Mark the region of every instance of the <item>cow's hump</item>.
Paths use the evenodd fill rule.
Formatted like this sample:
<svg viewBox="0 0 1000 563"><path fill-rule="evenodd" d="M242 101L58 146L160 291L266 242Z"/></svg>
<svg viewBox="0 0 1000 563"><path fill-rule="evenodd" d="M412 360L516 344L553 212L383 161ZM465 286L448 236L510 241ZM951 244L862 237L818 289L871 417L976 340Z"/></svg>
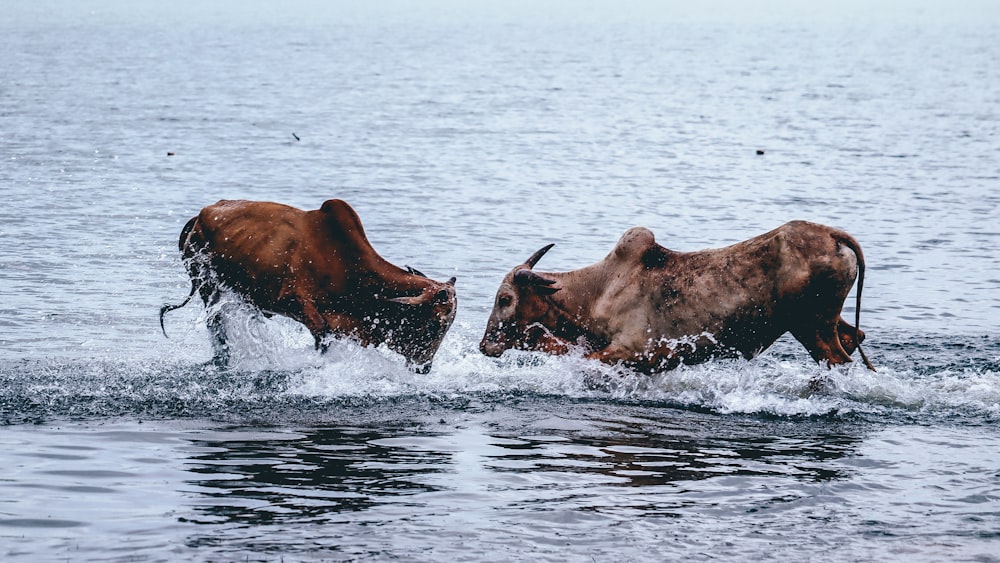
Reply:
<svg viewBox="0 0 1000 563"><path fill-rule="evenodd" d="M332 230L331 234L337 235L341 238L355 239L367 242L363 227L359 217L353 208L343 200L337 199L331 199L324 202L320 209L328 229Z"/></svg>
<svg viewBox="0 0 1000 563"><path fill-rule="evenodd" d="M655 240L654 234L648 229L644 227L634 227L627 230L622 236L614 249L613 254L616 259L631 262L638 262L646 252L652 247L657 246Z"/></svg>

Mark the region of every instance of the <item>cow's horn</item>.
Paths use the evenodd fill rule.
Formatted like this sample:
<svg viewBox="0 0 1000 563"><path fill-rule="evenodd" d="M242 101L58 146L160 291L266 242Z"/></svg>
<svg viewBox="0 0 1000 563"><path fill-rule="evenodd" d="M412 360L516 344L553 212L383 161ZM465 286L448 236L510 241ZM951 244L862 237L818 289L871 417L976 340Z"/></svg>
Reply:
<svg viewBox="0 0 1000 563"><path fill-rule="evenodd" d="M526 262L528 268L533 268L537 263L554 245L554 243L545 246L540 249L533 254Z"/></svg>

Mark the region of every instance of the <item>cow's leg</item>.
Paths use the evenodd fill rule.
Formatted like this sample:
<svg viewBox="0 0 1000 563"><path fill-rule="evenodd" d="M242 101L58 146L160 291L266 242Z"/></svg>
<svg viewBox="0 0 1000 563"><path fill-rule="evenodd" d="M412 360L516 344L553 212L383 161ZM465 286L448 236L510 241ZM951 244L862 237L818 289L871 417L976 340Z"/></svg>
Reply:
<svg viewBox="0 0 1000 563"><path fill-rule="evenodd" d="M839 318L837 328L838 335L843 348L848 355L852 355L865 338L864 332L849 324L843 318Z"/></svg>
<svg viewBox="0 0 1000 563"><path fill-rule="evenodd" d="M315 345L315 349L325 352L328 346L324 343L324 339L330 332L329 327L325 318L316 308L314 304L310 303L305 303L302 308L302 322L314 337Z"/></svg>
<svg viewBox="0 0 1000 563"><path fill-rule="evenodd" d="M588 359L594 359L610 365L622 364L644 372L651 372L674 369L681 363L681 358L671 347L663 346L651 351L639 353L632 349L613 343L604 348L590 353L584 356Z"/></svg>
<svg viewBox="0 0 1000 563"><path fill-rule="evenodd" d="M320 313L311 303L303 307L304 323L314 337L316 349L325 354L329 347L326 338L331 335L352 337L364 346L368 346L372 343L364 334L358 321L350 316L339 313L331 312Z"/></svg>
<svg viewBox="0 0 1000 563"><path fill-rule="evenodd" d="M838 326L836 321L822 322L791 329L792 334L809 352L816 362L825 362L830 366L844 364L852 361L850 356L844 348L837 330Z"/></svg>
<svg viewBox="0 0 1000 563"><path fill-rule="evenodd" d="M602 349L591 352L585 355L586 359L597 360L607 364L615 364L635 360L634 354L615 344L611 344Z"/></svg>
<svg viewBox="0 0 1000 563"><path fill-rule="evenodd" d="M541 351L551 355L563 355L568 353L573 349L574 343L553 334L547 328L543 328L539 325L536 329L544 331L535 337L535 350Z"/></svg>
<svg viewBox="0 0 1000 563"><path fill-rule="evenodd" d="M849 353L845 350L839 330L841 324L846 325L841 316L841 310L856 277L856 267L853 253L850 260L842 260L836 259L826 267L817 266L810 271L807 283L796 289L802 297L794 302L787 304L791 322L790 331L797 340L805 346L815 361L825 362L830 366L845 364L852 361ZM856 332L852 326L849 331L844 335L853 338Z"/></svg>
<svg viewBox="0 0 1000 563"><path fill-rule="evenodd" d="M586 355L586 359L595 359L610 365L624 365L643 372L650 373L662 370L670 370L675 368L681 363L681 359L671 350L662 350L649 354L638 355L633 352L613 346L609 346L604 349Z"/></svg>
<svg viewBox="0 0 1000 563"><path fill-rule="evenodd" d="M697 363L718 353L717 343L714 338L699 337L683 342L669 340L654 344L648 344L646 349L637 350L634 346L627 346L615 343L610 344L604 348L593 352L587 355L587 359L596 359L608 364L622 364L647 373L651 373L675 369L683 363Z"/></svg>
<svg viewBox="0 0 1000 563"><path fill-rule="evenodd" d="M212 363L219 367L224 368L228 366L230 361L230 347L227 338L223 313L220 306L221 294L217 287L209 283L203 283L200 288L200 293L206 307L207 314L206 325L212 341L213 351Z"/></svg>
<svg viewBox="0 0 1000 563"><path fill-rule="evenodd" d="M204 241L198 242L192 242L198 233L196 224L192 221L187 224L195 228L183 249L189 275L196 286L206 309L206 326L210 336L213 349L213 356L211 363L222 368L227 367L230 361L230 348L228 344L224 320L220 304L221 298L221 288L206 256L194 249L204 247Z"/></svg>
<svg viewBox="0 0 1000 563"><path fill-rule="evenodd" d="M206 325L212 338L213 352L212 363L219 367L225 368L229 365L230 359L230 347L227 341L227 337L225 327L225 322L220 310L210 314L206 320Z"/></svg>

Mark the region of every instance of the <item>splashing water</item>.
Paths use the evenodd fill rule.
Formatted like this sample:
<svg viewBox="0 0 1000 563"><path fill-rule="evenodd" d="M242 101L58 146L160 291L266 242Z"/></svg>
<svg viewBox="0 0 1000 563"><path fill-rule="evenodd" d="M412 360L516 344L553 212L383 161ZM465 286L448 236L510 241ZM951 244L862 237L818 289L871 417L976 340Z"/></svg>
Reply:
<svg viewBox="0 0 1000 563"><path fill-rule="evenodd" d="M401 357L384 347L366 348L348 340L335 340L326 354L317 353L307 332L295 322L231 314L227 326L233 351L232 366L227 370L183 359L168 360L113 358L8 362L4 370L0 414L6 422L64 417L120 416L284 419L313 416L333 406L417 400L446 401L495 400L519 396L550 396L573 400L595 400L710 411L788 417L826 417L969 418L986 422L1000 419L1000 377L991 361L961 366L937 356L937 365L920 364L920 352L933 355L920 343L875 350L884 360L875 374L857 363L830 369L812 363L793 341L783 340L754 360L716 360L650 376L584 359L578 355L552 356L511 350L499 359L482 356L475 348L469 326L461 326L446 338L430 373L422 376L407 369ZM997 353L997 342L987 341L981 347L986 356Z"/></svg>

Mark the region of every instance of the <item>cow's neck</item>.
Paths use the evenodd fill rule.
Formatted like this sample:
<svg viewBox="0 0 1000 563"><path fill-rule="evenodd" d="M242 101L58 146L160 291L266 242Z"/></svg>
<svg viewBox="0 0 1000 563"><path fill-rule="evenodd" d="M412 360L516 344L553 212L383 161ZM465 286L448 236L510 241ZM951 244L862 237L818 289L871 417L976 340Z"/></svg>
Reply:
<svg viewBox="0 0 1000 563"><path fill-rule="evenodd" d="M364 267L364 275L359 277L357 283L367 289L370 293L387 295L391 297L416 295L435 284L434 280L408 273L382 259L376 255L367 262Z"/></svg>
<svg viewBox="0 0 1000 563"><path fill-rule="evenodd" d="M606 285L606 274L597 268L585 268L569 272L541 274L546 278L555 279L560 290L544 298L549 301L548 316L544 324L559 337L573 343L577 342L581 337L587 340L591 346L601 347L606 344L605 331L599 326L595 326L594 305Z"/></svg>

